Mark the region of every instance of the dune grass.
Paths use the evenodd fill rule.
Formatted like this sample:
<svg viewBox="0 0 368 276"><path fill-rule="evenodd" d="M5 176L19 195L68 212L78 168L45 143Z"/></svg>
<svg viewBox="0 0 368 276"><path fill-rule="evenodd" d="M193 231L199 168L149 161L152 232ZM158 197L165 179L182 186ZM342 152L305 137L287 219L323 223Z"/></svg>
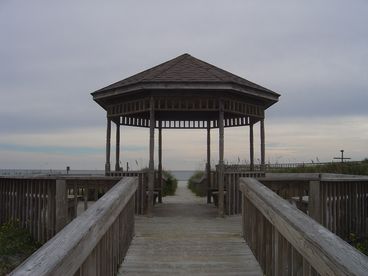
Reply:
<svg viewBox="0 0 368 276"><path fill-rule="evenodd" d="M168 171L163 171L163 175L166 179L166 180L163 186L163 192L162 190L163 195L161 196L175 195L175 194L177 187L178 182L176 178Z"/></svg>
<svg viewBox="0 0 368 276"><path fill-rule="evenodd" d="M197 196L203 197L206 196L206 193L201 189L200 188L197 184L198 181L203 177L204 173L204 171L196 171L190 178L188 181L188 188Z"/></svg>
<svg viewBox="0 0 368 276"><path fill-rule="evenodd" d="M28 231L22 228L21 227L18 221L10 221L0 226L0 275L5 275L10 272L41 246L41 244L33 240Z"/></svg>
<svg viewBox="0 0 368 276"><path fill-rule="evenodd" d="M363 161L359 162L352 162L338 163L340 162L333 163L302 167L290 168L275 169L271 172L288 173L335 173L340 174L363 175L368 175L368 159L364 159Z"/></svg>

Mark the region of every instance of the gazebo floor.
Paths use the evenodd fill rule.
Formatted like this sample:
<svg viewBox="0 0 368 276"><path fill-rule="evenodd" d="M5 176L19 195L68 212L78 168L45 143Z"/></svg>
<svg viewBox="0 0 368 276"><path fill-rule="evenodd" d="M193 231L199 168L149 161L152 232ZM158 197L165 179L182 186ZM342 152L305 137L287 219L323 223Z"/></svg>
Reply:
<svg viewBox="0 0 368 276"><path fill-rule="evenodd" d="M176 196L166 197L163 204L157 205L154 209L154 216L150 218L142 216L136 217L136 234L129 249L118 275L249 275L263 275L261 268L241 235L241 216L236 216L221 218L217 218L217 209L211 205L205 204L205 199L196 197L186 188L186 182L180 182Z"/></svg>

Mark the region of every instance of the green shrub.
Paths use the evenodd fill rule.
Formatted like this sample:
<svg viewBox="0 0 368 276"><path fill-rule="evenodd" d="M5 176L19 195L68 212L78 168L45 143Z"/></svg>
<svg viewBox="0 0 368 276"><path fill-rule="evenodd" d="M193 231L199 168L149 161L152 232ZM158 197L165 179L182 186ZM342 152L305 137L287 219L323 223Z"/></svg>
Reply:
<svg viewBox="0 0 368 276"><path fill-rule="evenodd" d="M355 234L351 233L350 235L350 239L347 241L358 250L364 254L368 256L368 238L357 237Z"/></svg>
<svg viewBox="0 0 368 276"><path fill-rule="evenodd" d="M206 196L206 189L203 188L205 187L201 187L198 185L198 181L204 176L204 171L196 171L190 178L188 181L188 187L192 192L198 196L202 197Z"/></svg>
<svg viewBox="0 0 368 276"><path fill-rule="evenodd" d="M10 221L0 226L0 275L5 275L16 267L24 260L29 256L41 246L41 244L33 240L28 231L22 228L21 227L18 221Z"/></svg>
<svg viewBox="0 0 368 276"><path fill-rule="evenodd" d="M174 195L176 195L175 194L177 187L177 180L171 173L167 171L163 171L163 175L166 180L164 184L163 182L163 196Z"/></svg>

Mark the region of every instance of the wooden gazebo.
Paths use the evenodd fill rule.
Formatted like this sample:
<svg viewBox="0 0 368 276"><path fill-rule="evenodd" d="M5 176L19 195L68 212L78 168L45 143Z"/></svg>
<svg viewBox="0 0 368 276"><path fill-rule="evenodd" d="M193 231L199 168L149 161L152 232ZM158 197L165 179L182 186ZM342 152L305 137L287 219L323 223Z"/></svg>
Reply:
<svg viewBox="0 0 368 276"><path fill-rule="evenodd" d="M162 172L162 129L207 129L207 162L206 169L208 177L211 171L210 164L210 130L219 127L218 199L219 215L223 216L224 170L224 127L249 126L250 168L254 167L254 149L253 128L256 123L260 122L261 166L265 164L265 130L264 126L265 110L278 101L280 95L268 89L193 57L188 54L184 54L171 60L103 88L92 93L93 99L107 111L107 118L106 161L105 168L106 175L111 174L110 152L111 136L111 122L116 123L116 156L115 171L120 171L120 126L125 126L145 127L150 129L149 157L148 198L148 213L152 212L154 191L154 141L155 129L158 129L158 161L159 177Z"/></svg>

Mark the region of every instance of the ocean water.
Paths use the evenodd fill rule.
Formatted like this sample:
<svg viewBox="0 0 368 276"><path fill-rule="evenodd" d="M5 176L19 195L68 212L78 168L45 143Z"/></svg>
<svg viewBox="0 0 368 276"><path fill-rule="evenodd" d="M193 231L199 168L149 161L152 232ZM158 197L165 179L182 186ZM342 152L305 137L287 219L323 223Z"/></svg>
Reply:
<svg viewBox="0 0 368 276"><path fill-rule="evenodd" d="M65 175L67 174L66 170L51 169L49 170L35 170L15 169L0 169L0 176L23 176L52 175ZM92 176L99 176L104 175L104 170L70 170L69 175ZM186 181L193 175L195 171L187 170L173 170L169 171L174 175L174 177L180 181Z"/></svg>
<svg viewBox="0 0 368 276"><path fill-rule="evenodd" d="M170 171L178 181L185 181L189 180L189 179L195 172L196 171L184 170L173 170L171 171Z"/></svg>

